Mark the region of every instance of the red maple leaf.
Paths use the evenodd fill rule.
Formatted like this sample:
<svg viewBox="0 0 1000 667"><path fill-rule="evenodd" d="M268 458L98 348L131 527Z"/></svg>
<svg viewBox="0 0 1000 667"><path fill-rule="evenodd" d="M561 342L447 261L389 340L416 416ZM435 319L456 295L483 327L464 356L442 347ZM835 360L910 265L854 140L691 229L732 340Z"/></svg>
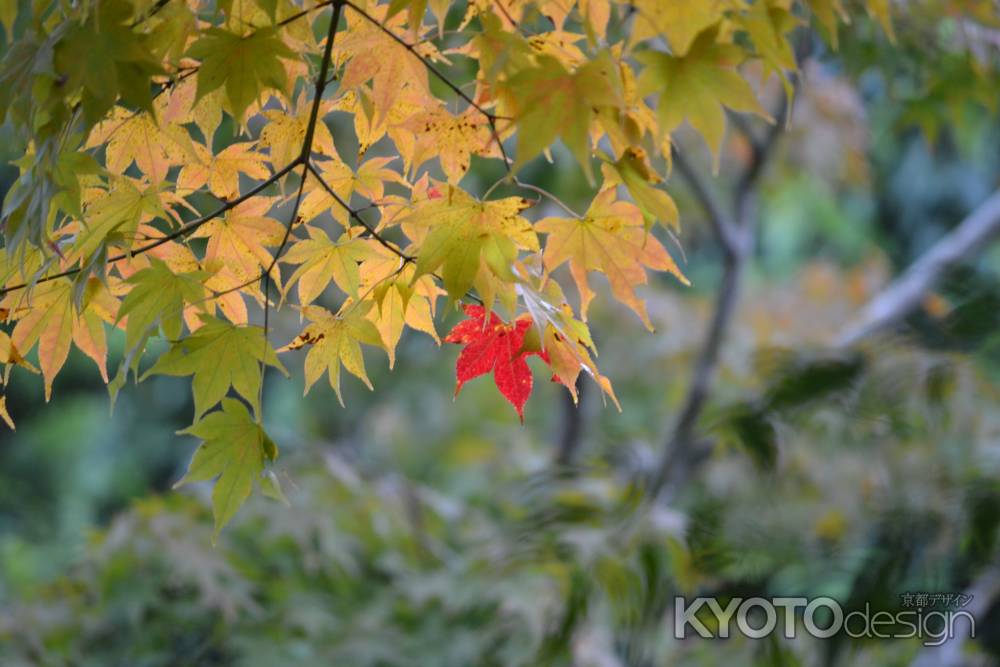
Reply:
<svg viewBox="0 0 1000 667"><path fill-rule="evenodd" d="M445 338L446 342L467 345L461 352L456 365L457 383L455 392L456 397L466 381L493 371L495 384L501 393L515 408L522 422L524 418L523 409L531 393L533 385L533 376L526 362L527 357L536 354L548 362L547 355L542 351L523 351L525 334L532 324L529 319L518 319L511 323L506 322L491 312L487 321L485 308L478 305L466 305L464 310L469 319L460 322Z"/></svg>

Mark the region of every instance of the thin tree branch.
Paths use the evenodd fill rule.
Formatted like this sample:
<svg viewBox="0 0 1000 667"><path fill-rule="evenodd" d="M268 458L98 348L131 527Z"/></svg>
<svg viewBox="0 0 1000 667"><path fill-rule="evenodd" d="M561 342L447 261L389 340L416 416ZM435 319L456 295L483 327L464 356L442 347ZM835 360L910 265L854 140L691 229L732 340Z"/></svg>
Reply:
<svg viewBox="0 0 1000 667"><path fill-rule="evenodd" d="M110 264L144 254L166 243L189 235L205 224L223 215L269 187L286 175L301 163L301 159L297 158L264 181L238 197L225 202L215 210L201 217L186 223L176 230L138 248L111 257L106 260L106 264ZM11 292L26 288L33 285L75 275L81 272L82 268L76 267L67 270L45 276L33 281L17 284L3 288L0 292L1 297Z"/></svg>
<svg viewBox="0 0 1000 667"><path fill-rule="evenodd" d="M171 0L157 0L157 2L142 16L136 19L130 26L131 30L138 27L161 11Z"/></svg>
<svg viewBox="0 0 1000 667"><path fill-rule="evenodd" d="M554 459L554 464L561 467L566 467L573 464L580 445L582 441L584 416L583 403L587 383L577 381L577 398L575 402L570 392L561 392L562 415L557 447Z"/></svg>
<svg viewBox="0 0 1000 667"><path fill-rule="evenodd" d="M284 27L317 10L324 8L333 4L336 4L337 0L325 0L313 6L302 10L280 21L275 24L276 27Z"/></svg>
<svg viewBox="0 0 1000 667"><path fill-rule="evenodd" d="M306 163L308 170L317 180L321 186L348 214L353 219L361 225L366 231L370 235L384 247L400 257L405 262L415 261L415 258L404 253L397 247L386 239L367 221L360 216L360 211L352 207L341 197L336 192L322 176L313 163L310 161Z"/></svg>
<svg viewBox="0 0 1000 667"><path fill-rule="evenodd" d="M524 182L513 176L512 181L515 186L532 191L548 199L554 203L560 208L579 221L584 217L578 213L553 194L542 188L529 183Z"/></svg>
<svg viewBox="0 0 1000 667"><path fill-rule="evenodd" d="M986 248L990 242L1000 236L1000 191L996 191L956 227L906 269L904 273L872 299L835 340L835 346L840 348L851 347L867 337L889 327L913 311L948 269L969 256Z"/></svg>
<svg viewBox="0 0 1000 667"><path fill-rule="evenodd" d="M678 419L665 446L650 487L650 495L670 498L690 469L694 466L697 454L693 451L695 429L706 404L717 370L721 349L734 315L741 291L742 278L746 257L744 252L738 251L731 256L727 255L722 280L717 292L713 313L706 336L696 359L692 378Z"/></svg>
<svg viewBox="0 0 1000 667"><path fill-rule="evenodd" d="M272 273L288 244L295 221L302 202L307 174L309 173L312 147L316 126L320 120L320 108L332 59L332 50L342 11L343 4L340 0L336 0L333 5L333 10L319 73L317 74L312 105L302 146L297 162L304 166L294 203L286 224L283 237L266 269L262 273L261 278L264 306L264 352L261 358L261 377L266 374L266 354L268 342L270 303L268 297ZM263 380L259 389L258 404L263 414Z"/></svg>
<svg viewBox="0 0 1000 667"><path fill-rule="evenodd" d="M729 213L725 211L721 203L708 184L694 168L683 153L675 148L672 158L674 165L688 184L692 193L705 213L716 241L725 254L730 255L735 254L736 242L736 223L732 219Z"/></svg>
<svg viewBox="0 0 1000 667"><path fill-rule="evenodd" d="M688 179L707 213L724 252L722 280L716 294L715 305L706 337L696 359L692 379L675 426L667 440L650 486L650 496L669 500L700 459L700 454L696 449L696 426L707 403L718 368L721 350L734 316L740 297L745 266L752 254L757 227L756 187L773 153L785 125L776 123L762 142L753 142L750 161L738 178L733 197L734 218L730 224L722 207L681 156L678 166ZM788 100L783 98L778 114L784 115Z"/></svg>

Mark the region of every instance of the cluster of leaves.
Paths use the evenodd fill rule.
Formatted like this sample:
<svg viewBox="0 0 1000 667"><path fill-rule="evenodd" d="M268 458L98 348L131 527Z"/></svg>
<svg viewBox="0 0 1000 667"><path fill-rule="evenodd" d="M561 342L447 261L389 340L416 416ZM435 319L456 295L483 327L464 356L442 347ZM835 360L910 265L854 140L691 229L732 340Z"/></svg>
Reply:
<svg viewBox="0 0 1000 667"><path fill-rule="evenodd" d="M18 179L4 201L1 313L12 329L0 335L3 362L36 370L26 358L35 347L47 397L73 345L93 359L114 395L128 379L160 374L192 376L195 412L191 433L204 440L184 481L218 478L213 497L219 529L259 483L268 494L282 495L266 468L278 451L261 427L261 393L266 366L286 371L279 355L305 347L306 390L325 373L339 399L341 368L369 384L361 346L382 349L392 365L399 340L407 327L438 338L434 321L440 299L475 302L469 318L445 340L467 344L458 364L459 383L490 371L520 415L532 387L527 356L539 357L574 396L583 372L614 400L611 383L595 366L596 351L586 324L593 271L606 275L613 295L652 327L636 290L653 270L685 278L658 236L678 232L678 208L660 185L671 158L671 135L685 120L703 136L718 165L728 110L768 117L750 81L776 75L787 84L796 67L792 31L815 18L831 36L850 13L838 0L721 0L695 3L655 0L518 0L507 2L424 0L294 2L290 0L87 0L76 4L35 2L31 13L4 13L7 34L19 33L0 68L0 113L26 147ZM559 139L597 192L582 216L517 175L524 164L551 153ZM270 310L288 303L309 322L293 341L274 347L268 326ZM462 188L473 158L500 162L505 176L481 196ZM107 373L107 334L112 326L124 331L125 355L113 377ZM565 263L579 295L573 308L557 279ZM165 353L144 369L142 357L157 336L169 343ZM891 30L887 0L869 0L866 10ZM353 127L353 139L332 135L331 124L342 114ZM561 214L528 217L544 203ZM499 186L514 192L505 198L490 197Z"/></svg>

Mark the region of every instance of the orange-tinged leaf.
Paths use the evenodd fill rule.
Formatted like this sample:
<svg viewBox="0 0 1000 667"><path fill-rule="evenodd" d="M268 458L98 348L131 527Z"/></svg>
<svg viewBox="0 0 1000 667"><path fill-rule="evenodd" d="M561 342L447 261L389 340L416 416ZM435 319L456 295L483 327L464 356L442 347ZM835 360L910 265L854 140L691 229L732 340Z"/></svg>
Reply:
<svg viewBox="0 0 1000 667"><path fill-rule="evenodd" d="M15 424L10 415L7 408L5 395L0 395L0 416L11 430L16 430Z"/></svg>
<svg viewBox="0 0 1000 667"><path fill-rule="evenodd" d="M222 217L213 220L199 228L194 236L208 238L204 260L204 268L213 274L205 283L206 287L219 292L240 287L246 293L262 301L263 297L254 279L260 277L262 271L271 265L273 257L268 248L279 245L285 234L285 225L265 215L274 201L265 197L255 197L230 210ZM234 301L237 311L227 310L225 314L235 324L246 324L246 310L238 306L243 301ZM275 282L280 288L280 276L274 271Z"/></svg>
<svg viewBox="0 0 1000 667"><path fill-rule="evenodd" d="M204 148L199 146L195 149L201 154L201 160L197 162L189 162L182 168L177 181L178 188L182 190L197 190L207 183L211 192L223 200L235 199L240 194L239 177L241 173L253 179L265 179L271 174L265 163L266 156L253 150L254 146L253 142L233 143L214 156L209 156Z"/></svg>
<svg viewBox="0 0 1000 667"><path fill-rule="evenodd" d="M196 158L192 140L184 129L176 125L160 124L149 113L138 113L117 106L107 120L97 125L91 134L88 145L95 146L106 142L106 167L111 173L122 174L134 162L140 171L156 183L165 180L169 169Z"/></svg>
<svg viewBox="0 0 1000 667"><path fill-rule="evenodd" d="M107 349L102 336L95 333L98 328L104 328L100 309L84 307L79 313L74 305L73 284L67 280L56 280L38 285L32 292L27 309L16 325L11 335L11 340L15 348L25 353L37 344L39 361L44 380L46 402L50 399L53 380L66 361L75 333L84 341L84 351L94 359L103 373L104 357ZM96 293L103 289L95 279L96 286L91 290Z"/></svg>
<svg viewBox="0 0 1000 667"><path fill-rule="evenodd" d="M567 261L581 294L581 312L585 314L592 294L587 281L587 271L599 271L606 275L615 296L637 313L648 328L653 329L644 304L634 292L634 287L647 283L646 269L669 272L684 284L689 284L667 251L653 235L646 232L641 211L634 204L617 200L614 187L602 191L596 198L583 219L561 218L547 218L534 225L538 231L549 234L544 251L545 269L550 272Z"/></svg>
<svg viewBox="0 0 1000 667"><path fill-rule="evenodd" d="M437 157L449 183L457 184L469 169L472 155L499 157L499 149L494 140L489 124L484 116L473 108L455 116L443 108L416 114L407 120L403 126L413 135L412 151L407 155L409 167L414 170L431 158Z"/></svg>

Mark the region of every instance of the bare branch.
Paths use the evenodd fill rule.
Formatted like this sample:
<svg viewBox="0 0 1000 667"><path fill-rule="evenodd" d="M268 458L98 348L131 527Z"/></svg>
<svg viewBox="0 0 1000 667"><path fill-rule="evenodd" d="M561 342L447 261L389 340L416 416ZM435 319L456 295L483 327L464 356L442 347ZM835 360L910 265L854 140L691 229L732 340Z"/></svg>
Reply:
<svg viewBox="0 0 1000 667"><path fill-rule="evenodd" d="M751 141L752 153L750 161L738 179L733 194L734 219L729 218L716 198L679 152L675 156L675 163L688 181L708 216L716 236L724 251L723 277L716 295L715 306L706 336L696 360L690 385L676 423L667 441L650 486L650 495L669 498L696 465L700 455L696 448L696 425L707 403L718 367L721 350L738 305L745 267L752 253L757 228L756 192L759 181L785 128L782 123L775 123L762 142ZM777 113L780 117L786 114L788 99L784 96Z"/></svg>
<svg viewBox="0 0 1000 667"><path fill-rule="evenodd" d="M561 467L572 466L582 440L584 416L583 402L587 383L577 381L577 400L568 392L560 392L561 396L560 401L562 406L557 448L554 458L554 464Z"/></svg>
<svg viewBox="0 0 1000 667"><path fill-rule="evenodd" d="M840 348L854 346L861 340L890 326L912 312L948 269L969 256L982 250L1000 234L1000 191L996 191L954 229L940 240L885 289L873 298L836 339L835 345Z"/></svg>
<svg viewBox="0 0 1000 667"><path fill-rule="evenodd" d="M736 249L736 225L708 184L689 162L684 154L675 148L673 152L673 164L688 184L692 193L705 213L717 243L727 255L734 254Z"/></svg>
<svg viewBox="0 0 1000 667"><path fill-rule="evenodd" d="M342 11L343 3L337 0L333 4L333 10L319 73L317 73L314 94L301 151L296 162L303 163L303 170L294 203L286 224L283 237L267 267L263 271L260 277L264 302L263 341L264 348L260 365L262 379L266 374L267 369L266 356L268 341L270 308L269 293L272 272L276 266L289 242L292 230L302 202L307 174L309 173L312 147L316 126L320 119L319 113L328 75L332 60L332 50ZM259 388L258 405L263 413L263 380Z"/></svg>
<svg viewBox="0 0 1000 667"><path fill-rule="evenodd" d="M693 450L695 428L707 401L718 366L721 348L734 315L739 298L746 255L738 250L725 264L722 281L717 292L712 318L705 338L695 363L692 379L677 421L667 441L650 487L650 496L669 495L693 466L696 454Z"/></svg>

